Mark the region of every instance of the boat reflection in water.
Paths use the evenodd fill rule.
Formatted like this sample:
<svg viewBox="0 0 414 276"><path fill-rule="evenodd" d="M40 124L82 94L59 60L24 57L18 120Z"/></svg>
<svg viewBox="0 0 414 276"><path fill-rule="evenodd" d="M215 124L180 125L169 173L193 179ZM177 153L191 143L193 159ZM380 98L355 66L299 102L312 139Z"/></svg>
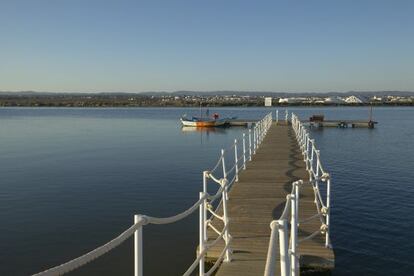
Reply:
<svg viewBox="0 0 414 276"><path fill-rule="evenodd" d="M225 134L226 132L227 127L196 127L186 126L182 126L182 132L186 132L189 133L193 132L193 133L197 132L201 133L205 133L209 134L210 133L221 134Z"/></svg>

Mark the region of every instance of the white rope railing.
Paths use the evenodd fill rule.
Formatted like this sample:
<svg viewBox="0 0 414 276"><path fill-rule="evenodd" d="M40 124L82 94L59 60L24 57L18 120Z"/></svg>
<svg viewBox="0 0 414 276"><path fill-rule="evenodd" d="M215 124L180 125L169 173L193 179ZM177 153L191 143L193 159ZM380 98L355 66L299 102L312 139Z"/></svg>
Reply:
<svg viewBox="0 0 414 276"><path fill-rule="evenodd" d="M116 238L101 246L79 257L61 265L51 268L40 273L34 274L36 276L41 276L62 275L69 272L90 262L106 253L119 245L131 236L132 236L137 229L141 228L147 221L141 216L133 225L117 237Z"/></svg>
<svg viewBox="0 0 414 276"><path fill-rule="evenodd" d="M142 230L144 225L151 224L170 224L181 220L192 214L199 208L199 241L198 256L183 275L191 275L198 265L200 276L207 276L213 274L222 261L231 262L231 238L229 230L228 203L228 192L232 184L238 180L238 175L241 170L245 170L248 162L252 160L252 157L256 152L267 133L272 123L272 114L269 113L256 123L248 130L248 134L244 133L241 141L235 140L233 144L229 147L221 150L221 155L212 170L203 172L203 190L199 195L199 200L186 210L171 217L161 218L139 215L134 215L134 224L114 239L103 245L79 257L65 263L36 274L34 276L49 276L62 275L78 268L88 263L110 251L122 243L127 239L134 235L134 276L143 276L143 265ZM205 258L209 249L217 244L220 240L224 240L225 245L220 255L213 266L205 273ZM215 183L220 185L219 189L212 195L207 192L207 186L210 179ZM208 227L218 234L217 238L208 244L207 227ZM211 224L213 218L220 220L224 225L221 231ZM218 215L218 208L213 210L213 203L220 198L219 205L224 215ZM216 177L214 175L220 167L221 164L223 177ZM226 163L229 159L233 161L233 165L230 169L226 170ZM226 153L230 153L232 150L235 157L226 159ZM229 182L228 178L232 173L233 175ZM210 214L209 218L206 217Z"/></svg>
<svg viewBox="0 0 414 276"><path fill-rule="evenodd" d="M297 181L292 184L292 191L287 196L285 207L279 219L272 221L270 225L271 232L264 276L268 276L275 275L275 271L277 255L277 245L279 245L280 263L280 275L285 276L294 276L299 275L299 266L297 249L299 243L309 240L321 234L325 234L325 246L330 247L329 231L330 215L330 176L322 167L320 159L320 152L316 148L315 141L311 139L308 132L295 114L292 114L291 119L292 126L300 149L303 155L306 168L309 173L309 182L304 183L302 180ZM298 220L299 206L299 192L302 185L312 185L317 213L314 215L300 221ZM308 222L318 217L321 222L320 228L309 235L298 240L298 226ZM319 188L321 182L326 183L326 200L324 201ZM290 224L290 234L288 228L288 224ZM286 121L288 116L286 111Z"/></svg>
<svg viewBox="0 0 414 276"><path fill-rule="evenodd" d="M330 247L329 231L330 217L330 204L331 182L330 176L323 168L320 158L320 151L316 149L315 141L311 139L307 130L296 115L292 113L291 119L293 128L295 132L297 140L302 151L309 175L310 182L313 186L315 195L315 201L317 201L318 212L323 223L323 227L327 229L325 233L325 246ZM321 182L326 184L326 190L325 203L322 197L319 185Z"/></svg>

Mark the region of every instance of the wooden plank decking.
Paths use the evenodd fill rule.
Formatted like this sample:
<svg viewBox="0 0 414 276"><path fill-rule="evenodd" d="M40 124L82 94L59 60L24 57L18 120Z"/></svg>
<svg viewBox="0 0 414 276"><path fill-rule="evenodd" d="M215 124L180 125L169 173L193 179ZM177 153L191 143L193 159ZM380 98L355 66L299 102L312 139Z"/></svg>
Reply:
<svg viewBox="0 0 414 276"><path fill-rule="evenodd" d="M302 156L294 137L294 130L289 126L273 123L268 133L257 152L252 161L247 164L247 169L240 172L239 181L234 184L229 193L229 203L230 233L232 237L232 247L233 253L231 262L221 264L216 275L263 275L265 266L270 234L270 229L269 225L272 220L279 218L286 202L286 196L291 190L293 182L299 179L308 180L308 176ZM334 255L332 250L324 247L324 236L319 235L312 240L304 242L299 245L300 259L300 265L318 269L332 269L334 264ZM299 212L299 219L310 217L317 213L313 195L313 191L310 185L306 185L301 189ZM299 239L312 233L320 228L320 221L315 219L299 228ZM223 247L223 243L219 244L209 251L207 258L216 259ZM216 233L208 231L209 240L215 239ZM213 224L219 225L219 220L213 220Z"/></svg>

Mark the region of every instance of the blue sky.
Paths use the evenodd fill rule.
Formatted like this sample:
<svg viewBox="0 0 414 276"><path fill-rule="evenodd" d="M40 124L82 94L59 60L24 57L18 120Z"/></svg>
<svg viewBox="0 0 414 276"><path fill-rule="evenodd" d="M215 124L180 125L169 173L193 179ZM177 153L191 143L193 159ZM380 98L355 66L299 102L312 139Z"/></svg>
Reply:
<svg viewBox="0 0 414 276"><path fill-rule="evenodd" d="M227 0L153 1L35 0L0 0L0 90L22 90L83 92L116 91L130 92L192 90L202 91L225 90L303 92L308 91L393 90L414 90L414 1L367 1L363 0L311 1L236 1Z"/></svg>

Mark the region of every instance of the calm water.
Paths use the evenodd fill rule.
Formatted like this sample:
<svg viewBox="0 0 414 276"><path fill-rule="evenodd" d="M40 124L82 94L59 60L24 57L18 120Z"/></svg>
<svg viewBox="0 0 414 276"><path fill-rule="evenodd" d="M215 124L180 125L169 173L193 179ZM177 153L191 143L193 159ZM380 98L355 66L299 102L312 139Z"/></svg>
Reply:
<svg viewBox="0 0 414 276"><path fill-rule="evenodd" d="M28 275L61 263L86 252L110 240L132 224L133 214L140 213L155 216L169 216L187 208L197 199L201 186L201 172L215 165L220 148L230 145L234 138L240 137L245 128L233 128L208 132L183 131L177 119L184 113L196 114L198 109L103 109L1 108L0 116L0 275ZM331 172L333 180L332 239L336 255L335 275L410 275L414 269L414 108L376 108L373 115L380 123L376 129L334 129L314 130L310 133L315 138L327 171ZM144 228L145 275L181 275L195 256L198 227L196 214L176 224L165 226L148 226ZM131 239L120 247L70 275L132 275L133 267ZM368 118L368 108L291 108L302 118L318 113L324 113L327 118ZM210 109L224 115L258 119L270 110L262 108Z"/></svg>

